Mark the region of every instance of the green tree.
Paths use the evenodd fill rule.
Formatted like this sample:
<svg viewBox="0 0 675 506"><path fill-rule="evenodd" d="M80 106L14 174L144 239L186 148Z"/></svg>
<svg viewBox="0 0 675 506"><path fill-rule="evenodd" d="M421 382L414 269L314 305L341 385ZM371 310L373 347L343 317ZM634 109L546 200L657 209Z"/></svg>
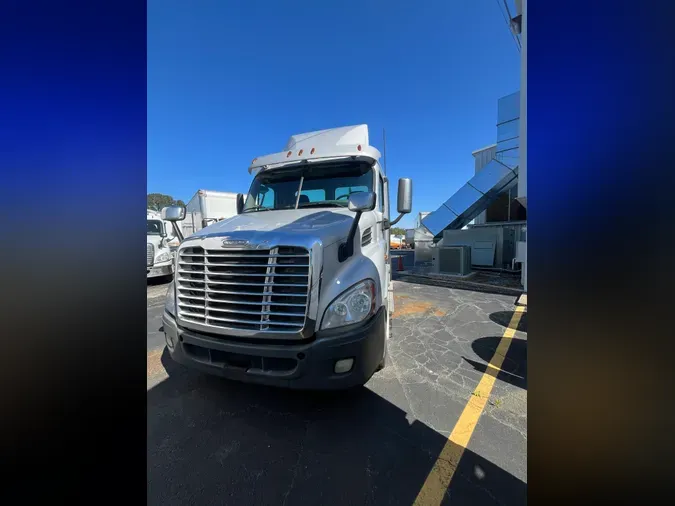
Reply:
<svg viewBox="0 0 675 506"><path fill-rule="evenodd" d="M405 235L405 230L402 228L398 227L394 227L390 229L391 236L392 235Z"/></svg>
<svg viewBox="0 0 675 506"><path fill-rule="evenodd" d="M173 205L178 205L185 206L185 203L181 200L176 200L171 196L159 193L152 193L147 195L147 208L152 209L156 211L161 211L162 208Z"/></svg>

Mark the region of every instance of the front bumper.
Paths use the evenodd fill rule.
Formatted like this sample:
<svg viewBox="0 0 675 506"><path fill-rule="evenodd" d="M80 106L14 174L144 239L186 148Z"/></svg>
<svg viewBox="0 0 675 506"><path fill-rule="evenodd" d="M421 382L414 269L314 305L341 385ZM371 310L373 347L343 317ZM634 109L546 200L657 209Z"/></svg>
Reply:
<svg viewBox="0 0 675 506"><path fill-rule="evenodd" d="M170 355L178 363L230 379L246 382L298 389L319 390L342 389L365 384L377 369L383 357L384 347L386 314L383 307L370 320L353 328L318 331L313 341L300 344L261 344L249 341L238 342L199 333L178 326L174 317L165 311L163 318L163 326ZM354 358L353 368L348 372L339 374L334 373L335 361L347 358Z"/></svg>
<svg viewBox="0 0 675 506"><path fill-rule="evenodd" d="M169 261L154 265L154 266L147 269L147 278L151 278L155 277L166 276L173 274L173 260L169 260Z"/></svg>

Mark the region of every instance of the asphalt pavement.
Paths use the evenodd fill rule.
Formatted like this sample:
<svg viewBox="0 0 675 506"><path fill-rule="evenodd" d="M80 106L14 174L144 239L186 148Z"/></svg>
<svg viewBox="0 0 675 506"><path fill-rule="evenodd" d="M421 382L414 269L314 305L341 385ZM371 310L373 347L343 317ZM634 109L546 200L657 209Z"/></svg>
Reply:
<svg viewBox="0 0 675 506"><path fill-rule="evenodd" d="M434 495L440 489L442 504L496 504L519 505L526 503L527 388L526 365L526 312L509 335L508 350L494 367L495 350L504 350L505 335L514 319L515 297L395 281L396 307L390 351L392 365L375 375L365 387L351 392L309 393L242 384L198 373L173 363L164 348L161 320L166 285L154 285L148 289L148 390L147 394L148 468L148 504L319 505L389 505L432 504ZM456 435L473 415L476 422L469 440L458 445Z"/></svg>

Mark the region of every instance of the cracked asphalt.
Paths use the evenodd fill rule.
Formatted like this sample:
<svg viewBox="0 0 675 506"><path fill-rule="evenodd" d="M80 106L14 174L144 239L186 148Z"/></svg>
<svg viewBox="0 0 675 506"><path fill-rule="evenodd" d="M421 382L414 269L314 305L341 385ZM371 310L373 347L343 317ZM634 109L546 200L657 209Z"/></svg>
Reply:
<svg viewBox="0 0 675 506"><path fill-rule="evenodd" d="M164 339L160 329L166 284L148 287L147 504L320 505L412 505L463 410L479 382L513 313L515 297L395 281L396 308L390 350L392 365L375 375L363 389L350 392L304 393L236 383L191 371L173 363L164 350ZM518 505L526 504L527 461L527 319L522 317L487 404L446 493L443 504L491 504Z"/></svg>

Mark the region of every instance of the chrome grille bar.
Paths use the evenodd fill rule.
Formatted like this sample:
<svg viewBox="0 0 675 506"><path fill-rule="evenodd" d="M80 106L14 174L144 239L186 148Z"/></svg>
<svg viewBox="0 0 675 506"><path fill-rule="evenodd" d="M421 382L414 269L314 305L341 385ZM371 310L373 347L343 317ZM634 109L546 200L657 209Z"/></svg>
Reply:
<svg viewBox="0 0 675 506"><path fill-rule="evenodd" d="M196 246L186 246L179 251L176 277L178 316L185 321L216 328L234 330L247 330L263 333L299 333L305 326L309 299L310 279L310 253L304 248L281 246L268 250L211 250Z"/></svg>

